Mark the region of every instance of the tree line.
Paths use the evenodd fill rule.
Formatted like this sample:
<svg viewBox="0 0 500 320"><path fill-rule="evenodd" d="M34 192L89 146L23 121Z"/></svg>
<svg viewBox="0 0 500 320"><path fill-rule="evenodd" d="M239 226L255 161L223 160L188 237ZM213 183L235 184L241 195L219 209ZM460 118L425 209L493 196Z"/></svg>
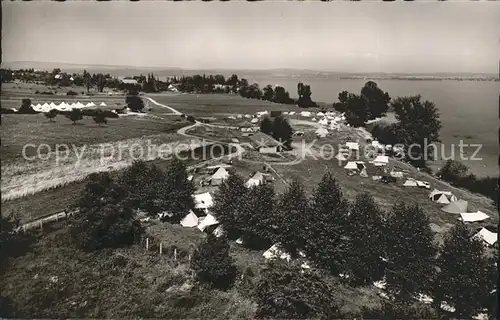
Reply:
<svg viewBox="0 0 500 320"><path fill-rule="evenodd" d="M442 312L440 306L443 300L455 307L455 316L469 318L487 306L493 314L495 305L495 295L490 293L496 276L493 261L485 255L482 243L471 236L470 230L463 224L458 224L445 235L443 246L434 244L428 218L422 208L416 205L397 203L388 213L381 209L369 194L360 193L352 203L346 199L339 184L331 174L326 173L309 197L300 182L294 179L283 194L277 196L272 185L266 184L246 189L242 176L231 173L214 195L214 205L211 209L223 227L225 234L218 238L210 233L193 254L191 266L200 285L212 289L227 290L235 285L237 270L230 252L229 240L241 238L244 246L252 250L268 249L271 244L277 243L292 256L291 262L275 261L264 265L257 280L247 269L242 275L242 282L247 281L253 298L257 303L257 318L339 318L340 310L335 298L339 288L333 279L351 287L371 286L372 282L385 279L388 297L381 310L370 313L371 317L414 318L431 318ZM85 188L73 205L80 210L70 221L70 234L73 244L85 251L91 251L130 245L145 231L136 218L137 208L156 218L160 212L164 221L177 224L194 205L192 197L194 186L188 179L185 164L175 159L165 171L138 161L115 178L106 173L92 174L87 178ZM2 261L8 261L19 238L12 232L13 222L2 216L2 228L0 234ZM431 309L415 308L415 297L421 293L430 295L434 300ZM307 258L312 268L305 270L299 262Z"/></svg>

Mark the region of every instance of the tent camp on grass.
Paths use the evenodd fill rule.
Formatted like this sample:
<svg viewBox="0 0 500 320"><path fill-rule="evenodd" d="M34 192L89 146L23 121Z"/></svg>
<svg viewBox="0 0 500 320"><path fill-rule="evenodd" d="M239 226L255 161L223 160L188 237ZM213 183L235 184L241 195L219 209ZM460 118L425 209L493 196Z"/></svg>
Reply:
<svg viewBox="0 0 500 320"><path fill-rule="evenodd" d="M442 204L448 204L457 200L456 196L451 193L452 192L446 191L442 191L435 189L429 194L429 199L434 202Z"/></svg>
<svg viewBox="0 0 500 320"><path fill-rule="evenodd" d="M265 183L265 176L264 174L260 172L256 172L245 184L246 187L248 188L260 185Z"/></svg>
<svg viewBox="0 0 500 320"><path fill-rule="evenodd" d="M181 220L180 224L184 227L190 227L188 228L196 227L198 224L198 218L195 213L191 210L190 210L189 214L188 214Z"/></svg>
<svg viewBox="0 0 500 320"><path fill-rule="evenodd" d="M456 201L451 203L443 207L441 210L448 213L457 214L463 213L467 212L468 204L468 202L464 200L458 200Z"/></svg>
<svg viewBox="0 0 500 320"><path fill-rule="evenodd" d="M485 213L482 212L478 210L477 212L472 212L468 213L466 212L460 213L461 217L462 218L458 219L464 222L476 222L485 220L489 218L489 216Z"/></svg>
<svg viewBox="0 0 500 320"><path fill-rule="evenodd" d="M383 166L387 165L389 161L388 156L379 155L373 160L373 164L376 166Z"/></svg>
<svg viewBox="0 0 500 320"><path fill-rule="evenodd" d="M213 199L210 193L209 192L205 192L207 193L197 194L193 195L194 200L196 209L205 209L205 210L209 208L213 205Z"/></svg>
<svg viewBox="0 0 500 320"><path fill-rule="evenodd" d="M215 173L211 176L210 181L212 186L216 186L221 185L224 180L229 176L229 172L224 168L223 167L219 167Z"/></svg>
<svg viewBox="0 0 500 320"><path fill-rule="evenodd" d="M345 144L347 148L351 150L358 151L359 149L359 144L356 142L346 142Z"/></svg>
<svg viewBox="0 0 500 320"><path fill-rule="evenodd" d="M204 231L205 229L206 228L213 225L219 224L219 223L215 217L209 213L207 216L199 218L198 220L199 224L198 223L198 228L200 231Z"/></svg>
<svg viewBox="0 0 500 320"><path fill-rule="evenodd" d="M491 246L495 244L496 243L498 238L498 234L491 231L483 227L474 237L475 237L484 241L486 244Z"/></svg>

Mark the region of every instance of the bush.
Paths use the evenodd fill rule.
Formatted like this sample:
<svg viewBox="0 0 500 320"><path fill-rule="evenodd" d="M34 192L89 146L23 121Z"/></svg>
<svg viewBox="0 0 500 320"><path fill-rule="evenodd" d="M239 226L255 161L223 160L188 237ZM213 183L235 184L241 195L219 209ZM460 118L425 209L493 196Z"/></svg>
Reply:
<svg viewBox="0 0 500 320"><path fill-rule="evenodd" d="M197 280L201 283L205 283L215 288L225 290L231 288L235 281L237 269L236 268L233 260L229 254L229 245L225 237L216 238L213 234L209 234L205 241L198 248L193 255L192 266L196 273Z"/></svg>
<svg viewBox="0 0 500 320"><path fill-rule="evenodd" d="M186 117L186 120L192 123L195 123L195 118L192 116L190 115Z"/></svg>
<svg viewBox="0 0 500 320"><path fill-rule="evenodd" d="M39 113L31 107L31 100L29 99L23 99L22 102L21 106L18 111L17 113L20 114L34 114Z"/></svg>
<svg viewBox="0 0 500 320"><path fill-rule="evenodd" d="M67 118L74 122L72 123L75 124L77 123L75 122L83 119L83 114L81 110L79 109L72 109L72 110L65 114Z"/></svg>
<svg viewBox="0 0 500 320"><path fill-rule="evenodd" d="M72 90L69 91L65 94L68 96L74 96L78 95L78 93L74 91L70 91Z"/></svg>

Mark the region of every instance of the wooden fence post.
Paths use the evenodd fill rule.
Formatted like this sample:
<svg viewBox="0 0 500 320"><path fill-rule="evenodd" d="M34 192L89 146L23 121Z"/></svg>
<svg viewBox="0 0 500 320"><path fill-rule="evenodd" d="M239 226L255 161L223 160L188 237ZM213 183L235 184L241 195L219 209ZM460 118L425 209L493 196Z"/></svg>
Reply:
<svg viewBox="0 0 500 320"><path fill-rule="evenodd" d="M178 260L177 259L177 250L178 249L174 248L174 261Z"/></svg>
<svg viewBox="0 0 500 320"><path fill-rule="evenodd" d="M160 242L160 247L159 250L161 256L162 254L162 242Z"/></svg>
<svg viewBox="0 0 500 320"><path fill-rule="evenodd" d="M149 239L147 236L146 241L146 249L148 252L149 248Z"/></svg>

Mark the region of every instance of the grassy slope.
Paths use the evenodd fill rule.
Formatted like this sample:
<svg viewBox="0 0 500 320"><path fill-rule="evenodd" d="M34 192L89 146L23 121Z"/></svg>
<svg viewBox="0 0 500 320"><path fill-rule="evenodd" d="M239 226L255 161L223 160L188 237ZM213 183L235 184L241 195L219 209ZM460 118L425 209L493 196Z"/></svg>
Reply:
<svg viewBox="0 0 500 320"><path fill-rule="evenodd" d="M31 251L12 260L5 274L0 275L3 287L2 294L9 297L13 306L21 312L15 315L20 318L41 317L130 318L134 317L157 318L249 319L253 318L256 306L248 290L248 285L242 285L238 277L234 288L226 292L215 290L189 290L194 283L189 268L188 256L204 236L198 229L184 228L178 225L156 223L148 224L146 234L163 242L163 255L159 256L158 241L150 241L150 250L146 252L143 240L131 247L113 250L103 250L92 253L85 253L72 247L64 222L60 222L61 227L51 230L47 228L37 236ZM335 297L346 316L359 312L362 306L376 307L380 299L371 287L355 289L338 284ZM254 274L250 281L254 286L258 278L260 265L265 261L262 256L262 251L248 249L231 242L231 254L240 273L250 267ZM173 246L178 248L178 261L173 260ZM57 276L57 283L52 283L50 278Z"/></svg>
<svg viewBox="0 0 500 320"><path fill-rule="evenodd" d="M219 116L229 114L254 114L259 111L271 111L275 110L280 111L299 111L300 109L294 105L287 105L277 104L266 101L242 98L236 95L224 94L204 94L200 95L192 94L164 95L159 94L150 96L158 102L170 106L182 112L196 116Z"/></svg>

